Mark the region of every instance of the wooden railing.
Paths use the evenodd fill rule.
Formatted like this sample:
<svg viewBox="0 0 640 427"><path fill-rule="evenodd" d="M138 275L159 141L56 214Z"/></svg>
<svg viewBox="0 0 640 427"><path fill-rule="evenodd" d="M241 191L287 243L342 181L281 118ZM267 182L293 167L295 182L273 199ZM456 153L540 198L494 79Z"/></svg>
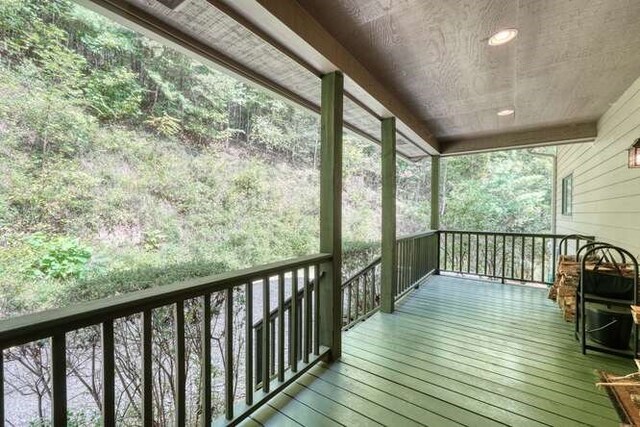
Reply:
<svg viewBox="0 0 640 427"><path fill-rule="evenodd" d="M413 289L429 274L438 270L438 259L439 255L438 246L438 231L430 231L404 237L397 240L397 268L398 272L396 290L396 299L401 298L404 294Z"/></svg>
<svg viewBox="0 0 640 427"><path fill-rule="evenodd" d="M380 305L380 265L381 259L378 257L342 284L342 322L343 330L346 330L358 322L367 318L377 311Z"/></svg>
<svg viewBox="0 0 640 427"><path fill-rule="evenodd" d="M453 230L440 230L440 271L446 272L471 275L495 279L499 279L503 282L510 281L547 284L553 283L559 250L563 253L575 254L578 248L589 240L593 240L593 236L581 236L577 235L566 238L562 235L545 234L480 232ZM558 247L562 240L562 248Z"/></svg>
<svg viewBox="0 0 640 427"><path fill-rule="evenodd" d="M101 404L103 425L112 426L116 424L116 342L114 332L122 319L137 319L140 323L140 335L135 340L139 345L140 385L140 423L145 426L154 425L154 412L164 408L155 406L152 386L154 341L159 322L152 323L153 314L168 307L174 312L169 327L173 329L174 401L174 426L186 425L186 400L187 364L194 359L185 357L185 334L187 324L199 323L200 337L199 362L195 363L201 374L201 394L198 399L199 425L210 426L214 417L212 396L212 316L212 296L219 296L223 313L222 339L224 380L224 418L234 426L319 360L328 350L319 344L319 302L316 280L322 265L331 262L331 255L321 254L254 268L153 288L64 308L17 317L0 322L0 349L4 351L35 342L51 347L50 379L51 389L52 425L67 426L67 381L68 339L72 333L83 328L99 327L101 331L100 359L102 388ZM239 386L240 394L234 388L234 369L239 363L244 366L244 386ZM254 325L256 316L268 320L272 327L258 333ZM261 314L254 312L255 299L254 288L262 295ZM237 338L234 334L242 334L244 353L233 347ZM0 419L4 420L4 388L0 387ZM244 318L244 327L239 331L234 328L234 317ZM271 295L274 285L277 289L277 302L273 305ZM285 305L285 293L298 296ZM5 371L0 358L0 385ZM185 306L189 309L189 317L185 320ZM190 311L197 306L197 316ZM286 319L301 319L295 322Z"/></svg>
<svg viewBox="0 0 640 427"><path fill-rule="evenodd" d="M438 232L430 231L400 238L396 243L397 277L395 297L397 300L413 289L429 274L438 269ZM343 331L376 313L380 306L380 267L381 259L378 257L342 284Z"/></svg>

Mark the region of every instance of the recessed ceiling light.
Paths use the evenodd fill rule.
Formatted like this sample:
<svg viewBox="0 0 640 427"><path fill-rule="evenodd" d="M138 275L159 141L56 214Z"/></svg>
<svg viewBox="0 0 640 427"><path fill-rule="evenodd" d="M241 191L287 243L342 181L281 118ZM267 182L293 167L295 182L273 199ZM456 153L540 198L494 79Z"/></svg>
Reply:
<svg viewBox="0 0 640 427"><path fill-rule="evenodd" d="M503 109L505 110L498 111L497 114L499 116L509 116L514 114L516 112L512 109Z"/></svg>
<svg viewBox="0 0 640 427"><path fill-rule="evenodd" d="M491 46L496 46L504 44L509 42L516 38L519 30L512 28L511 29L507 29L499 31L489 38L488 43Z"/></svg>

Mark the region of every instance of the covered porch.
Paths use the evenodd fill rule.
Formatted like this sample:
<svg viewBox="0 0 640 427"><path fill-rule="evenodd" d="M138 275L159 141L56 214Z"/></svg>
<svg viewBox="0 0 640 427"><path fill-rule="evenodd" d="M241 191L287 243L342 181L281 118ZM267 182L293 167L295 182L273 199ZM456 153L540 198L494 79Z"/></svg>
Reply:
<svg viewBox="0 0 640 427"><path fill-rule="evenodd" d="M554 303L548 300L544 289L514 285L508 286L485 281L447 276L431 276L422 282L418 289L399 301L393 314L377 313L343 333L342 359L331 364L320 363L246 420L244 425L367 425L492 426L503 425L526 426L550 425L565 426L619 426L619 419L605 391L595 388L598 368L624 375L634 368L631 361L593 353L583 356L572 335L573 325L562 320Z"/></svg>

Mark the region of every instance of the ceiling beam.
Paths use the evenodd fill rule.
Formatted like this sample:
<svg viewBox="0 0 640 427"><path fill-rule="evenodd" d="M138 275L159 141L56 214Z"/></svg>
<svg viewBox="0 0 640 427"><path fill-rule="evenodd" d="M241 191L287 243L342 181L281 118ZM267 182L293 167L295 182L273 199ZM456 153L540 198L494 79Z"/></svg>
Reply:
<svg viewBox="0 0 640 427"><path fill-rule="evenodd" d="M439 142L423 121L410 110L387 86L383 84L345 48L295 0L245 0L238 2L234 2L237 7L241 7L246 14L248 8L252 8L249 14L255 18L266 12L276 18L330 62L378 101L389 113L384 116L394 116L403 122L421 138L433 151L440 152Z"/></svg>
<svg viewBox="0 0 640 427"><path fill-rule="evenodd" d="M597 135L597 121L591 122L563 125L497 134L473 137L451 138L440 138L442 156L471 153L537 146L554 145L588 142L594 141Z"/></svg>

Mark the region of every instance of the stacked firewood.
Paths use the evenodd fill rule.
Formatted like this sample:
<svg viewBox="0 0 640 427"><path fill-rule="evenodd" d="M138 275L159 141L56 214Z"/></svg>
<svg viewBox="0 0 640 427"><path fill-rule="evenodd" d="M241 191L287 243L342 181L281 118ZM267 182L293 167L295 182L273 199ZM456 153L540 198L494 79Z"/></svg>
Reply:
<svg viewBox="0 0 640 427"><path fill-rule="evenodd" d="M563 318L567 321L573 321L575 317L576 305L576 292L579 285L579 276L580 268L579 264L576 260L575 256L565 255L560 255L557 268L555 281L549 291L549 298L557 302L563 314Z"/></svg>

